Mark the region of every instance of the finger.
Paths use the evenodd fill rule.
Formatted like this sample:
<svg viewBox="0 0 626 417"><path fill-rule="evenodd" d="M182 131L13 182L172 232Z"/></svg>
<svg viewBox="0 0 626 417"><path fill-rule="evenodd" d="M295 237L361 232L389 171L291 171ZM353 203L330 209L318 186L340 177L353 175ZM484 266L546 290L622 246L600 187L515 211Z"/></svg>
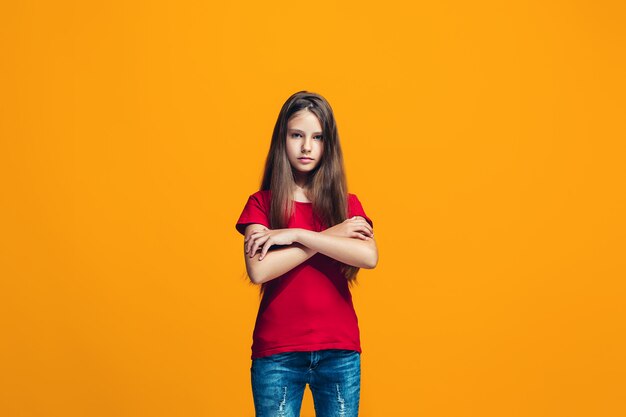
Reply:
<svg viewBox="0 0 626 417"><path fill-rule="evenodd" d="M255 255L257 251L261 251L264 244L267 244L267 242L271 242L271 239L269 235L267 235L259 238L256 242L255 247L253 247L253 250L251 256Z"/></svg>
<svg viewBox="0 0 626 417"><path fill-rule="evenodd" d="M253 235L248 243L248 253L249 251L251 258L255 254L258 249L258 246L260 246L264 242L263 238L267 235L264 234L265 230L259 230L261 231L254 232ZM255 248L254 249L255 244L257 247Z"/></svg>
<svg viewBox="0 0 626 417"><path fill-rule="evenodd" d="M261 243L260 242L260 238L252 240L251 241L251 245L249 249L248 255L251 257L253 257Z"/></svg>
<svg viewBox="0 0 626 417"><path fill-rule="evenodd" d="M259 231L254 231L248 236L244 239L246 249L246 253L248 253L249 250L252 243L253 243L256 236L255 236L258 232Z"/></svg>
<svg viewBox="0 0 626 417"><path fill-rule="evenodd" d="M353 224L357 223L359 220L359 216L355 216L348 218L343 222L347 222Z"/></svg>
<svg viewBox="0 0 626 417"><path fill-rule="evenodd" d="M258 229L260 230L256 230L250 233L250 235L246 236L244 240L244 242L248 242L248 240L256 234L260 232L266 230L264 229Z"/></svg>
<svg viewBox="0 0 626 417"><path fill-rule="evenodd" d="M246 245L246 252L247 254L251 252L251 250L255 243L257 238L258 238L257 233L258 232L254 232L250 237Z"/></svg>
<svg viewBox="0 0 626 417"><path fill-rule="evenodd" d="M264 260L265 255L269 249L269 248L271 245L271 239L268 239L268 240L263 247L259 259L260 262L263 258Z"/></svg>
<svg viewBox="0 0 626 417"><path fill-rule="evenodd" d="M258 239L257 239L250 249L249 255L250 257L254 257L254 256L258 250L261 244Z"/></svg>
<svg viewBox="0 0 626 417"><path fill-rule="evenodd" d="M362 222L356 223L355 221L355 223L351 225L352 229L352 231L354 231L365 234L365 235L369 235L373 234L373 233L368 226L367 222Z"/></svg>
<svg viewBox="0 0 626 417"><path fill-rule="evenodd" d="M363 227L367 232L368 234L373 235L373 229L369 223L364 218L360 218L363 219L359 221L359 225Z"/></svg>

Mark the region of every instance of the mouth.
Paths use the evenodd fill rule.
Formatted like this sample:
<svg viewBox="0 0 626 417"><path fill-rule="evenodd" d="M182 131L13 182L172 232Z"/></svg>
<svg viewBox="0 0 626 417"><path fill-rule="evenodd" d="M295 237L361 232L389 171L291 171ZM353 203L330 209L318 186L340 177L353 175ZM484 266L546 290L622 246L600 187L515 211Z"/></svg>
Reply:
<svg viewBox="0 0 626 417"><path fill-rule="evenodd" d="M310 161L314 159L306 157L305 157L301 157L297 159L302 160L306 160Z"/></svg>

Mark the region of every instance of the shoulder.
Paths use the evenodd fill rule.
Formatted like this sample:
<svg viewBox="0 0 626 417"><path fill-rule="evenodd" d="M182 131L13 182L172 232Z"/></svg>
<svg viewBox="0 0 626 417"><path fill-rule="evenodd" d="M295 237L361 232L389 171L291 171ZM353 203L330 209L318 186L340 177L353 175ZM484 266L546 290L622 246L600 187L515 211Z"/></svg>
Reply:
<svg viewBox="0 0 626 417"><path fill-rule="evenodd" d="M270 195L271 191L269 190L258 190L251 194L253 196L261 196Z"/></svg>
<svg viewBox="0 0 626 417"><path fill-rule="evenodd" d="M254 201L258 204L263 207L269 207L271 202L271 191L269 190L259 190L249 195L249 199Z"/></svg>
<svg viewBox="0 0 626 417"><path fill-rule="evenodd" d="M348 193L348 216L351 217L357 215L364 217L373 227L373 222L370 217L366 214L362 204L358 198L356 194Z"/></svg>
<svg viewBox="0 0 626 417"><path fill-rule="evenodd" d="M363 210L361 201L359 199L356 194L352 193L348 193L348 199L347 203L349 212L360 212Z"/></svg>
<svg viewBox="0 0 626 417"><path fill-rule="evenodd" d="M352 193L348 193L348 203L352 205L358 203L359 201L359 200L356 194Z"/></svg>
<svg viewBox="0 0 626 417"><path fill-rule="evenodd" d="M260 190L256 191L250 195L252 197L263 200L268 200L266 199L271 198L271 191L269 190Z"/></svg>

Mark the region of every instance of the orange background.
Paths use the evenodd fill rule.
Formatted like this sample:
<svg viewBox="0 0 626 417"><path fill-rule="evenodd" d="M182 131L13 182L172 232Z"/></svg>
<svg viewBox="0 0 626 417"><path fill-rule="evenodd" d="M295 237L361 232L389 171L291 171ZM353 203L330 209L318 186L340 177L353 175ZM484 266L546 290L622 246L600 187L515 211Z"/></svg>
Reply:
<svg viewBox="0 0 626 417"><path fill-rule="evenodd" d="M2 175L0 326L0 414L4 416L253 416L249 374L251 337L258 304L258 288L246 283L241 237L233 227L249 194L257 190L274 123L283 101L303 88L323 94L334 108L345 155L349 185L375 223L380 259L375 270L362 270L353 295L363 337L361 416L497 417L616 416L626 415L625 154L625 11L622 1L533 1L519 2L481 1L393 2L138 2L4 2L0 8L1 71L0 156ZM311 394L307 388L301 416L314 416Z"/></svg>

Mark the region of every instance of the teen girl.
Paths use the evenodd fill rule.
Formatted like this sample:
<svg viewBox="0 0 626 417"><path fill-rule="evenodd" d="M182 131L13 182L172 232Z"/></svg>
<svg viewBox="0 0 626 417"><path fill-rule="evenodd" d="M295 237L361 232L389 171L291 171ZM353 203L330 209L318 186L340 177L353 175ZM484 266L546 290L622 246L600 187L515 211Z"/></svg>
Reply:
<svg viewBox="0 0 626 417"><path fill-rule="evenodd" d="M244 245L246 269L252 282L260 285L262 297L253 334L251 373L252 392L257 417L299 416L305 385L310 385L317 417L357 417L360 396L361 352L358 322L348 284L354 284L359 268L373 269L378 263L378 251L373 235L373 222L365 213L357 195L348 193L339 136L331 106L321 95L305 91L293 94L284 104L275 125L260 190L250 196L236 224L236 229L245 236Z"/></svg>

